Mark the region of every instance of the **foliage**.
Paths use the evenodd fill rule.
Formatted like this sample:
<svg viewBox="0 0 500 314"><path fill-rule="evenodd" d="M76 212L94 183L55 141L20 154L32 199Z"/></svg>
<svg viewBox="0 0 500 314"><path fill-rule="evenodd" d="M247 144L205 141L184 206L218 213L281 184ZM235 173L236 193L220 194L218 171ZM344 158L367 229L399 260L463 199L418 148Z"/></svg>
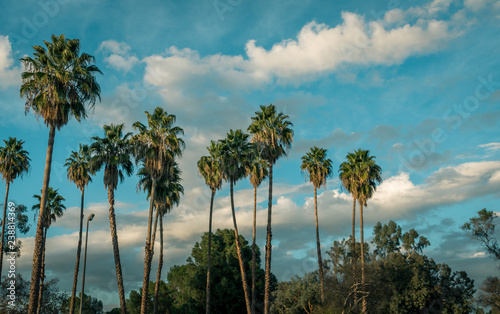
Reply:
<svg viewBox="0 0 500 314"><path fill-rule="evenodd" d="M496 222L497 216L493 211L488 211L485 209L483 209L478 212L478 216L472 218L466 223L461 227L464 231L468 232L473 239L481 241L485 247L488 253L492 255L497 261L500 261L500 246L497 241L493 236L495 233Z"/></svg>
<svg viewBox="0 0 500 314"><path fill-rule="evenodd" d="M19 233L24 234L28 233L30 229L29 218L27 214L27 207L21 204L17 204L15 208L16 216L16 236L18 238ZM4 235L4 245L3 249L4 253L15 252L17 258L21 256L22 241L16 237L16 242L16 243L13 249L12 248L8 241L9 234L6 232Z"/></svg>
<svg viewBox="0 0 500 314"><path fill-rule="evenodd" d="M84 293L84 303L82 307L82 314L102 314L104 313L103 309L103 305L102 301L98 299ZM62 302L61 311L68 314L71 301L71 296ZM75 313L79 313L80 305L80 294L77 295L79 296L75 296Z"/></svg>
<svg viewBox="0 0 500 314"><path fill-rule="evenodd" d="M179 313L200 313L205 311L206 299L205 291L207 264L208 233L204 233L200 243L196 243L192 250L192 254L187 260L187 265L174 265L170 270L167 276L168 282L165 286L160 285L159 312L165 312L161 309L168 308L169 313L174 314ZM234 231L227 229L222 230L218 229L212 236L211 271L212 286L211 293L211 309L213 313L242 313L246 311L245 303L236 248ZM257 268L256 285L257 299L262 300L264 296L264 271L260 266L260 254L257 247ZM243 259L246 265L247 275L250 279L251 249L244 237L240 235ZM140 309L141 292L132 291L126 304L132 314L134 310ZM154 289L154 285L150 281L148 296ZM272 288L276 285L277 279L272 275ZM148 302L148 309L152 304L152 296ZM257 309L262 308L263 304L258 304Z"/></svg>
<svg viewBox="0 0 500 314"><path fill-rule="evenodd" d="M0 286L1 290L0 313L20 314L24 314L28 312L28 308L30 288L30 280L25 280L21 274L17 273L15 279L4 276ZM58 286L59 279L54 278L45 282L43 288L43 296L41 313L52 313L56 314L61 313L67 313L61 308L63 304L68 298L68 295L59 291ZM15 302L15 307L12 307L7 303L12 300L8 297L11 285L11 280L15 280L15 293L16 297Z"/></svg>
<svg viewBox="0 0 500 314"><path fill-rule="evenodd" d="M478 296L478 303L485 307L490 307L496 311L500 312L500 278L490 276L485 279L480 288L481 291Z"/></svg>
<svg viewBox="0 0 500 314"><path fill-rule="evenodd" d="M271 313L298 313L309 313L321 303L320 284L317 272L304 274L303 278L296 276L289 281L281 282L279 283L277 288L273 295L275 299L271 307Z"/></svg>
<svg viewBox="0 0 500 314"><path fill-rule="evenodd" d="M29 153L25 150L23 148L24 141L11 137L10 136L8 140L3 140L5 144L5 147L0 147L0 173L3 179L8 184L12 183L16 178L22 176L26 172L28 172L30 165L30 158L28 157Z"/></svg>

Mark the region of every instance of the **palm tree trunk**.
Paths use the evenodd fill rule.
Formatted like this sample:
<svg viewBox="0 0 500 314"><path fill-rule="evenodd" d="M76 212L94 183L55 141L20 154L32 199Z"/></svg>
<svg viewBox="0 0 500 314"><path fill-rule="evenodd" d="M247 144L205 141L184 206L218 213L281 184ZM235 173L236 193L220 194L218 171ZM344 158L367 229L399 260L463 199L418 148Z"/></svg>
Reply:
<svg viewBox="0 0 500 314"><path fill-rule="evenodd" d="M152 238L151 240L150 247L151 255L154 256L154 250L156 235L158 220L158 211L159 213L158 207L159 206L155 205L156 210L154 223L153 228Z"/></svg>
<svg viewBox="0 0 500 314"><path fill-rule="evenodd" d="M38 299L37 313L39 314L43 313L41 312L43 295L43 290L45 275L45 255L46 249L45 251L46 245L46 240L47 228L45 228L43 240L42 257L42 263L41 276L39 292Z"/></svg>
<svg viewBox="0 0 500 314"><path fill-rule="evenodd" d="M7 215L6 210L7 212L8 197L10 186L10 184L7 180L6 185L6 191L4 205L3 213L2 226L1 234L0 247L0 283L1 281L1 276L3 259L3 255L5 228L6 221Z"/></svg>
<svg viewBox="0 0 500 314"><path fill-rule="evenodd" d="M317 244L317 251L318 257L319 275L320 279L321 295L321 301L323 305L325 303L324 288L323 271L321 253L321 249L319 235L318 219L317 206L317 189L318 188L314 187L314 191L315 213L316 234Z"/></svg>
<svg viewBox="0 0 500 314"><path fill-rule="evenodd" d="M359 202L360 208L360 230L361 250L361 273L362 279L361 283L363 295L362 303L363 307L362 309L362 313L366 313L367 307L366 299L366 295L364 294L365 290L365 275L364 254L364 243L363 222L363 206L362 202Z"/></svg>
<svg viewBox="0 0 500 314"><path fill-rule="evenodd" d="M34 314L37 308L40 277L41 273L42 253L41 248L42 244L44 223L44 219L47 195L50 178L51 166L53 150L55 134L55 126L51 125L50 127L46 159L43 184L42 189L39 214L35 239L33 257L33 261L31 278L28 314Z"/></svg>
<svg viewBox="0 0 500 314"><path fill-rule="evenodd" d="M270 283L271 261L271 248L272 250L271 242L272 236L271 227L272 205L272 194L273 172L273 165L270 161L269 172L269 185L268 208L267 234L266 247L266 254L265 259L266 257L265 268L265 288L264 313L268 314L270 309Z"/></svg>
<svg viewBox="0 0 500 314"><path fill-rule="evenodd" d="M84 188L82 188L81 191L81 205L80 220L79 239L77 249L76 265L75 267L73 284L72 291L70 306L70 314L74 313L75 300L76 292L79 267L81 253L82 239L82 233L83 225L84 213L83 215L84 207Z"/></svg>
<svg viewBox="0 0 500 314"><path fill-rule="evenodd" d="M154 306L153 313L156 314L158 313L158 298L161 275L163 263L163 227L162 216L161 214L159 218L160 220L160 250L159 261L156 280L155 286L154 299Z"/></svg>
<svg viewBox="0 0 500 314"><path fill-rule="evenodd" d="M108 189L108 201L110 205L109 212L110 226L112 242L115 263L117 278L118 289L120 302L121 312L123 314L127 313L123 281L121 264L119 251L117 231L116 228L116 219L114 209L114 190L111 185Z"/></svg>
<svg viewBox="0 0 500 314"><path fill-rule="evenodd" d="M254 186L254 200L253 221L253 232L252 253L252 293L251 314L255 314L256 293L255 292L255 283L256 261L256 212L257 190L257 186Z"/></svg>
<svg viewBox="0 0 500 314"><path fill-rule="evenodd" d="M356 198L353 197L353 208L352 227L352 262L353 276L353 280L355 284L355 261L356 263L355 253L355 213Z"/></svg>
<svg viewBox="0 0 500 314"><path fill-rule="evenodd" d="M231 178L230 183L231 206L232 211L233 223L235 231L235 237L237 252L242 280L243 288L245 297L245 301L248 314L251 314L250 303L248 291L248 287L247 283L245 270L243 261L241 253L241 248L235 215L233 185L233 181Z"/></svg>
<svg viewBox="0 0 500 314"><path fill-rule="evenodd" d="M209 223L208 245L208 266L207 273L206 300L206 314L210 314L210 280L211 258L211 248L212 222L213 206L214 198L216 190L212 189L210 206Z"/></svg>
<svg viewBox="0 0 500 314"><path fill-rule="evenodd" d="M147 311L147 305L149 285L149 279L151 267L151 260L152 258L150 246L151 246L151 238L152 220L152 216L155 193L156 179L152 176L152 185L150 199L150 203L148 221L147 240L146 238L145 252L144 273L142 293L141 304L141 314L145 314Z"/></svg>

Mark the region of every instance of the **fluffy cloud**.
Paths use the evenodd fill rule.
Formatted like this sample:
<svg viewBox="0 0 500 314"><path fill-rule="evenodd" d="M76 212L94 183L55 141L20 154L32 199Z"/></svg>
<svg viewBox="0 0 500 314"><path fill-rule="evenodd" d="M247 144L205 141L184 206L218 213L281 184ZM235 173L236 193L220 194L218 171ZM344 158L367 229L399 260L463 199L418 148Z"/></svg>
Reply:
<svg viewBox="0 0 500 314"><path fill-rule="evenodd" d="M125 43L120 43L113 40L108 40L101 43L99 47L99 50L110 53L110 55L103 60L110 65L109 66L120 71L127 72L131 70L133 66L139 62L139 59L135 56L129 54L131 47Z"/></svg>
<svg viewBox="0 0 500 314"><path fill-rule="evenodd" d="M448 10L449 1L435 1L427 6L388 12L384 19L369 21L357 13L342 12L342 23L333 27L313 21L305 25L300 31L295 39L287 39L274 44L270 49L259 46L255 40L249 40L245 46L246 56L217 54L201 57L198 52L188 48L182 49L175 47L168 48L163 55L155 55L145 58L146 68L145 81L149 84L161 86L168 98L176 98L183 95L182 87L189 85L191 90L195 88L207 88L214 85L224 90L236 88L241 89L255 88L274 81L284 84L301 82L315 78L320 75L334 71L342 64L365 65L391 65L403 63L409 57L429 54L443 48L448 41L459 35L459 31L452 22L435 18L436 13ZM397 26L385 21L389 17L400 20Z"/></svg>
<svg viewBox="0 0 500 314"><path fill-rule="evenodd" d="M8 36L4 36L0 35L0 89L4 89L8 87L21 84L21 66L15 66L14 60L12 54L12 47Z"/></svg>

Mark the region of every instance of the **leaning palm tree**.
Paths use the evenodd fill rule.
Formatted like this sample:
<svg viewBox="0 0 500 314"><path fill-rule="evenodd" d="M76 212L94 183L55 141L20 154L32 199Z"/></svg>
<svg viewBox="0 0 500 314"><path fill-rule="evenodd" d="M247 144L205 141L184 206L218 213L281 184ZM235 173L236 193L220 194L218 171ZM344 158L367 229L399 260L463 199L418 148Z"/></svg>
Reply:
<svg viewBox="0 0 500 314"><path fill-rule="evenodd" d="M133 128L139 130L139 133L133 137L133 145L135 150L136 160L143 163L145 169L151 177L152 183L145 251L145 257L142 300L141 298L141 314L147 313L147 299L152 257L151 244L152 222L156 183L162 176L166 175L166 180L170 180L167 171L173 164L175 157L180 156L185 142L178 136L184 134L183 129L174 125L176 120L176 115L169 114L160 107L157 107L153 113L145 112L148 120L148 127L139 122L133 123Z"/></svg>
<svg viewBox="0 0 500 314"><path fill-rule="evenodd" d="M0 172L6 183L6 190L3 213L0 248L0 279L2 269L5 226L6 225L8 197L10 185L15 179L21 176L22 177L24 173L28 171L30 167L30 158L28 157L29 153L23 149L24 141L16 139L18 138L9 137L8 141L3 139L5 146L0 148Z"/></svg>
<svg viewBox="0 0 500 314"><path fill-rule="evenodd" d="M223 176L220 154L221 154L221 143L212 141L210 145L207 149L209 153L209 156L202 156L197 164L199 174L204 178L206 185L211 189L211 194L209 220L208 247L207 275L206 296L206 313L210 314L210 279L211 257L211 245L213 204L216 191L221 188Z"/></svg>
<svg viewBox="0 0 500 314"><path fill-rule="evenodd" d="M321 293L321 300L323 304L325 303L323 270L320 245L318 221L317 204L317 189L326 185L327 178L332 175L332 160L326 158L326 154L327 150L322 148L315 147L311 147L311 151L307 153L302 158L301 170L308 176L310 181L314 187L315 222L316 226L316 230L317 250L320 281Z"/></svg>
<svg viewBox="0 0 500 314"><path fill-rule="evenodd" d="M255 278L256 276L256 216L257 194L257 189L268 174L268 162L262 159L256 145L253 145L253 149L251 157L247 167L247 172L250 177L250 182L254 188L254 197L253 220L253 231L252 254L252 299L251 310L252 314L255 314L256 294Z"/></svg>
<svg viewBox="0 0 500 314"><path fill-rule="evenodd" d="M348 153L346 157L346 161L340 164L339 171L339 178L341 182L343 189L351 194L353 198L352 228L352 250L351 254L352 258L353 278L355 282L355 264L356 260L355 255L355 229L356 201L358 197L358 183L356 179L357 175L356 170L356 155L353 153Z"/></svg>
<svg viewBox="0 0 500 314"><path fill-rule="evenodd" d="M246 306L248 314L251 314L250 301L248 291L248 287L244 265L241 253L241 246L238 231L235 213L234 198L234 193L233 188L235 183L246 176L246 171L252 151L252 147L248 141L249 135L244 133L240 130L230 130L225 139L221 141L221 160L224 179L230 184L230 192L231 208L235 233L236 244L237 252L242 280Z"/></svg>
<svg viewBox="0 0 500 314"><path fill-rule="evenodd" d="M114 208L115 199L114 198L114 192L118 186L118 181L123 182L125 173L129 177L133 172L133 164L131 160L130 133L123 134L123 124L117 125L103 125L104 133L104 138L92 137L93 142L91 145L92 156L91 163L92 169L99 170L104 167L104 185L108 193L110 228L116 272L121 311L126 314L126 306L124 289L116 226L116 220Z"/></svg>
<svg viewBox="0 0 500 314"><path fill-rule="evenodd" d="M380 183L382 180L381 175L382 169L375 163L375 156L369 156L369 150L362 150L360 149L355 152L358 193L357 197L360 208L360 220L361 254L361 269L362 281L361 283L364 290L365 278L364 255L364 244L363 221L363 206L367 207L367 200L372 197L376 189L376 183ZM366 296L363 296L362 312L366 314L367 308Z"/></svg>
<svg viewBox="0 0 500 314"><path fill-rule="evenodd" d="M84 214L84 191L88 183L92 181L91 177L94 173L90 166L91 154L89 146L80 144L78 152L73 151L68 159L66 159L67 174L68 180L74 182L77 187L81 192L80 220L79 237L77 248L76 264L75 267L72 291L70 305L70 314L74 313L76 291L80 260L82 241L82 233Z"/></svg>
<svg viewBox="0 0 500 314"><path fill-rule="evenodd" d="M66 39L64 35L58 36L52 35L52 42L43 41L47 49L37 45L32 47L35 51L33 57L25 57L21 59L25 67L26 71L22 73L22 85L20 89L21 96L26 98L25 110L26 114L31 108L37 117L42 117L45 123L49 128L49 135L47 151L38 222L35 239L28 314L34 314L37 308L37 299L41 270L41 260L42 256L41 245L43 234L43 227L46 201L50 177L55 132L68 123L69 118L73 115L78 122L87 117L86 105L93 107L100 96L100 87L96 80L95 73L101 73L98 67L92 64L96 61L93 56L85 53L80 54L80 41L76 39Z"/></svg>
<svg viewBox="0 0 500 314"><path fill-rule="evenodd" d="M66 208L63 203L65 200L62 196L58 194L58 190L55 190L51 187L49 187L47 195L45 216L43 217L44 221L44 225L42 247L42 262L41 277L38 298L38 302L37 313L41 313L43 294L43 290L45 275L45 256L46 246L47 232L53 221L54 222L63 215L63 212ZM41 195L32 195L39 203L32 206L32 210L37 211L40 209Z"/></svg>
<svg viewBox="0 0 500 314"><path fill-rule="evenodd" d="M252 122L248 129L253 136L251 141L256 144L261 152L262 158L266 160L269 164L269 188L267 228L265 274L265 291L264 310L265 314L269 313L270 305L270 291L271 269L271 252L272 248L271 243L272 234L271 229L272 205L273 166L280 157L285 156L291 147L293 140L293 130L290 128L294 125L288 119L289 117L280 112L278 113L275 106L271 104L268 106L260 106L261 111L255 112L256 116L252 117Z"/></svg>

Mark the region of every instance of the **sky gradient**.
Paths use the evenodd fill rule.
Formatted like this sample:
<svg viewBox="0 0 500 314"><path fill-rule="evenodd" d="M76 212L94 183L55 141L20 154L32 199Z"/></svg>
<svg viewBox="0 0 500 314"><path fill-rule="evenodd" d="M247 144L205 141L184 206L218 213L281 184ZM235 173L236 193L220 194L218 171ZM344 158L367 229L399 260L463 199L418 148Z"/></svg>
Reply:
<svg viewBox="0 0 500 314"><path fill-rule="evenodd" d="M24 109L25 100L19 96L23 66L18 59L33 52L32 45L41 45L54 34L81 40L81 51L94 55L103 75L98 77L103 98L83 123L72 120L56 134L50 185L66 198L66 214L49 228L46 257L48 277L60 277L60 288L70 292L76 255L80 192L66 177L65 160L79 143L88 144L92 136L103 136L102 124L125 123L126 132L136 120L146 123L144 111L152 112L157 105L177 116L177 125L184 128L186 148L180 161L185 192L180 205L165 217L166 237L164 279L170 266L184 263L196 241L207 231L210 193L197 173L196 164L211 141L224 138L231 128L246 130L260 105L273 104L290 117L295 135L292 149L275 167L273 209L273 272L281 281L316 269L313 188L300 171L300 158L314 145L327 149L336 173L318 193L319 226L323 253L329 249L334 241L350 236L352 199L339 185L337 170L347 153L359 148L368 149L383 169L383 181L365 210L365 239L370 242L374 223L395 220L406 231L413 227L432 242L425 253L439 263L448 263L454 271L465 270L478 286L486 276L496 274L495 264L478 242L471 241L459 227L483 208L497 212L500 187L500 138L498 130L500 118L500 1L486 0L384 1L218 1L120 1L41 0L3 3L0 18L0 139L11 136L23 139L32 160L29 174L11 184L9 200L31 208L42 184L49 129ZM99 172L86 192L86 214L95 213L89 236L86 291L104 302L106 309L119 306L109 228L107 195ZM132 175L119 185L115 194L118 234L126 294L141 287L148 204L144 194L136 191L137 177ZM235 197L240 234L251 239L253 190L247 179L237 183ZM232 228L228 187L225 183L215 199L214 228ZM258 245L264 248L267 207L267 180L258 191ZM17 262L17 270L28 277L31 271L35 226L23 240L22 256Z"/></svg>

